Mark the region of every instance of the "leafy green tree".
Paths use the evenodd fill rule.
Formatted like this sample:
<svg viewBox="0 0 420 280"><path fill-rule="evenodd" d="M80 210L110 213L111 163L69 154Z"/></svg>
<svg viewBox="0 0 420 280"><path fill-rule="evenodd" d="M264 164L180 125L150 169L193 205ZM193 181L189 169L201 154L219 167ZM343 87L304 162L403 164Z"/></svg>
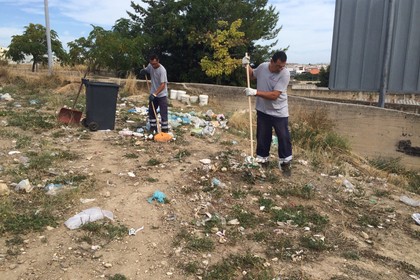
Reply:
<svg viewBox="0 0 420 280"><path fill-rule="evenodd" d="M326 69L323 66L320 70L319 76L319 80L320 82L316 85L319 87L328 87L329 85L330 66L331 65L328 65Z"/></svg>
<svg viewBox="0 0 420 280"><path fill-rule="evenodd" d="M162 64L167 68L169 80L174 81L199 82L214 82L217 77L208 77L201 69L201 59L205 57L213 57L214 53L211 42L202 40L204 34L216 34L219 27L217 22L222 21L232 23L242 18L242 24L238 31L244 32L244 40L242 45L229 49L229 56L238 59L242 58L247 51L251 53L256 49L255 42L259 40L274 40L281 28L276 28L279 15L272 5L267 6L268 0L233 0L229 1L211 0L141 0L146 6L130 2L134 12L128 12L129 17L138 28L139 32L147 44L145 49L147 53L154 52L160 54Z"/></svg>
<svg viewBox="0 0 420 280"><path fill-rule="evenodd" d="M320 74L312 74L308 72L303 72L303 73L295 75L294 79L301 81L318 81L318 75Z"/></svg>
<svg viewBox="0 0 420 280"><path fill-rule="evenodd" d="M24 61L25 56L32 56L32 71L34 72L38 63L46 63L48 60L48 52L46 36L46 28L40 24L32 24L32 23L25 27L25 32L21 35L13 35L11 43L8 47L10 49L7 51L6 56L16 62ZM53 30L50 31L52 53L63 62L67 60L67 55L60 42L57 33Z"/></svg>
<svg viewBox="0 0 420 280"><path fill-rule="evenodd" d="M229 50L232 48L243 45L243 41L244 32L237 31L243 20L239 19L230 25L225 21L219 21L218 24L221 29L217 29L215 33L210 32L205 35L205 39L214 51L212 57L204 56L201 60L201 66L206 75L212 77L217 77L217 84L220 84L220 77L223 75L230 75L235 69L241 66L241 59L235 59L230 56Z"/></svg>
<svg viewBox="0 0 420 280"><path fill-rule="evenodd" d="M142 49L143 43L141 37L133 36L128 21L121 20L116 23L112 30L106 30L101 27L93 26L93 29L87 38L82 37L72 42L68 43L69 49L69 60L72 65L81 64L87 64L90 71L97 72L105 68L116 73L117 76L124 76L131 70L139 67L140 63L144 63L144 61L140 61L142 56Z"/></svg>

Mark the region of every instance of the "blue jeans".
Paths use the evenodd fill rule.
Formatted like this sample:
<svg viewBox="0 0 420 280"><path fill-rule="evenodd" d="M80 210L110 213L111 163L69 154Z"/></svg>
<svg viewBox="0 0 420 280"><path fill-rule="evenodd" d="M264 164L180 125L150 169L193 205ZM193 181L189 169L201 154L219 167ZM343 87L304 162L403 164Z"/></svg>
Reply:
<svg viewBox="0 0 420 280"><path fill-rule="evenodd" d="M258 156L265 158L269 158L270 149L272 141L272 129L274 128L275 133L278 139L278 155L280 163L286 163L292 161L292 150L291 139L290 134L288 128L288 117L276 117L268 115L257 110L257 148L256 152Z"/></svg>

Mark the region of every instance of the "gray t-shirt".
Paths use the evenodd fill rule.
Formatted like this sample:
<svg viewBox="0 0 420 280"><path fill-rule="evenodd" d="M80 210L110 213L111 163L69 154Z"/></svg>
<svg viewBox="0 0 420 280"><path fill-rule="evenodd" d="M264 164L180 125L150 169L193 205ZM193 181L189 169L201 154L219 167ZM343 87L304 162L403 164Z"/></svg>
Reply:
<svg viewBox="0 0 420 280"><path fill-rule="evenodd" d="M260 64L257 68L253 70L253 75L257 80L257 90L269 92L275 90L282 92L276 100L270 100L257 96L256 99L256 110L272 116L279 117L289 117L287 95L287 89L290 79L290 73L287 68L283 68L279 73L274 73L270 72L269 67L269 62L265 62Z"/></svg>
<svg viewBox="0 0 420 280"><path fill-rule="evenodd" d="M150 94L154 93L161 84L161 83L165 83L165 87L163 91L159 93L158 97L163 97L168 95L167 86L168 81L167 78L167 74L166 70L163 65L159 64L161 65L156 69L153 68L151 64L147 64L146 71L150 74L151 78L151 90Z"/></svg>

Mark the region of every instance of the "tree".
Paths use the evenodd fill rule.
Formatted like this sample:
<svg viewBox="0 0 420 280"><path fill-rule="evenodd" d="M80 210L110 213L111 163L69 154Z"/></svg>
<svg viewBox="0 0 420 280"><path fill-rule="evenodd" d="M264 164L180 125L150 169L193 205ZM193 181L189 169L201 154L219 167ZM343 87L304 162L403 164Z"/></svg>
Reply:
<svg viewBox="0 0 420 280"><path fill-rule="evenodd" d="M316 85L319 87L328 87L329 85L330 66L331 65L328 65L326 69L323 66L320 70L319 77L320 82Z"/></svg>
<svg viewBox="0 0 420 280"><path fill-rule="evenodd" d="M205 35L205 39L214 51L212 57L204 56L201 60L201 66L206 75L212 77L217 77L217 84L220 84L220 77L223 75L230 75L235 69L241 66L241 59L235 59L230 56L229 50L235 47L243 45L243 40L244 32L237 31L243 20L239 19L232 23L229 28L228 22L224 21L219 21L218 24L221 29L217 29L215 33L210 32Z"/></svg>
<svg viewBox="0 0 420 280"><path fill-rule="evenodd" d="M6 57L11 58L13 61L18 62L23 61L25 57L31 55L33 63L32 66L32 72L34 72L38 63L41 63L45 64L48 60L48 53L46 35L46 28L40 24L32 24L32 23L25 27L25 32L21 35L13 35L11 43L8 47L9 49L6 53ZM51 39L51 48L54 55L63 62L66 62L67 55L62 46L61 42L59 41L57 33L53 30L50 31Z"/></svg>
<svg viewBox="0 0 420 280"><path fill-rule="evenodd" d="M82 64L87 64L90 71L97 72L104 68L115 72L117 76L121 77L126 76L127 72L140 67L141 63L145 62L141 60L144 43L140 36L133 36L128 21L119 20L113 28L113 30L106 30L101 27L93 26L93 30L89 34L87 38L82 37L68 43L69 49L69 60L71 65Z"/></svg>
<svg viewBox="0 0 420 280"><path fill-rule="evenodd" d="M229 49L229 56L238 59L242 58L245 52L251 52L256 49L255 42L259 40L274 40L281 28L277 28L278 14L272 5L267 6L268 0L233 0L229 1L211 0L142 0L146 8L131 1L134 12L127 12L134 25L138 26L139 33L143 36L148 45L146 49L147 53L156 52L161 56L161 61L168 71L168 79L172 81L201 82L214 82L215 78L207 76L201 69L201 59L205 57L213 57L214 53L211 42L202 40L203 34L217 34L218 22L223 21L231 23L241 19L243 23L238 31L244 32L244 44Z"/></svg>

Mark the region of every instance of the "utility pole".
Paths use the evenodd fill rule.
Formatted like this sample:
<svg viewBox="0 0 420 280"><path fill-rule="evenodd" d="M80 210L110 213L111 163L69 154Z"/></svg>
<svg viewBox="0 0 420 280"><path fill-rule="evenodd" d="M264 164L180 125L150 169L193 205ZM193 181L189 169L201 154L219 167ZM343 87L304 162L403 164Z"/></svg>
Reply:
<svg viewBox="0 0 420 280"><path fill-rule="evenodd" d="M394 21L395 7L394 0L389 0L389 10L387 20L387 24L386 37L385 46L384 59L382 71L382 76L380 88L379 95L378 107L385 108L385 96L387 92L388 88L389 75L390 59L391 55L392 43L393 38L392 37L394 26Z"/></svg>
<svg viewBox="0 0 420 280"><path fill-rule="evenodd" d="M48 4L48 0L44 0L45 17L46 25L46 37L47 41L48 57L48 75L51 75L52 73L52 69L53 65L52 56L51 41L50 28L49 17Z"/></svg>

